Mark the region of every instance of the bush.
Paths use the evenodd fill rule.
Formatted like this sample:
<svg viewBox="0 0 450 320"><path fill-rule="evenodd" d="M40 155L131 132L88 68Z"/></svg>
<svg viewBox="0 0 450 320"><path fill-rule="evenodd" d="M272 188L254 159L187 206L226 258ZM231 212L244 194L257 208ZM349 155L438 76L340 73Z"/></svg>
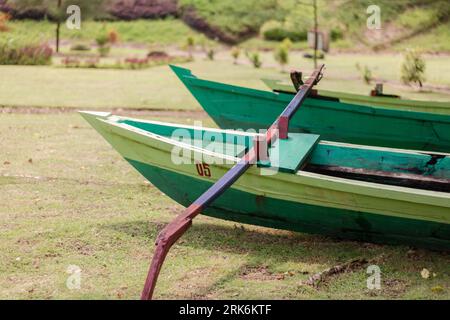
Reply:
<svg viewBox="0 0 450 320"><path fill-rule="evenodd" d="M185 48L187 49L189 57L192 61L193 57L193 52L195 45L195 40L192 36L188 36L186 39Z"/></svg>
<svg viewBox="0 0 450 320"><path fill-rule="evenodd" d="M51 64L51 60L53 51L47 44L19 44L11 39L6 41L2 41L0 44L0 65L47 65Z"/></svg>
<svg viewBox="0 0 450 320"><path fill-rule="evenodd" d="M90 51L91 49L91 47L89 45L85 44L75 44L71 46L70 50L73 51Z"/></svg>
<svg viewBox="0 0 450 320"><path fill-rule="evenodd" d="M342 39L343 39L344 35L342 30L339 28L332 28L330 31L330 37L332 41L336 41Z"/></svg>
<svg viewBox="0 0 450 320"><path fill-rule="evenodd" d="M372 82L373 78L372 72L370 68L366 65L365 64L362 68L359 63L356 63L356 68L361 74L363 80L366 84L370 84Z"/></svg>
<svg viewBox="0 0 450 320"><path fill-rule="evenodd" d="M260 60L260 56L258 52L248 53L247 51L247 56L250 61L255 68L260 68L262 65L262 61Z"/></svg>
<svg viewBox="0 0 450 320"><path fill-rule="evenodd" d="M291 30L285 27L281 22L275 21L269 21L262 26L261 31L262 36L267 40L276 41L282 41L288 39L295 42L298 41L303 41L307 40L307 30Z"/></svg>
<svg viewBox="0 0 450 320"><path fill-rule="evenodd" d="M236 46L231 49L231 55L233 58L234 64L237 64L237 62L241 52L239 47Z"/></svg>
<svg viewBox="0 0 450 320"><path fill-rule="evenodd" d="M404 61L401 68L401 79L403 83L407 84L414 83L418 83L421 88L425 79L424 75L426 66L424 59L421 57L420 53L414 50L407 50L404 56Z"/></svg>
<svg viewBox="0 0 450 320"><path fill-rule="evenodd" d="M118 32L114 30L110 30L108 33L108 40L110 44L115 44L119 42L119 34Z"/></svg>
<svg viewBox="0 0 450 320"><path fill-rule="evenodd" d="M128 67L130 69L141 69L147 67L149 63L149 59L148 57L146 58L127 58L125 59L125 63Z"/></svg>
<svg viewBox="0 0 450 320"><path fill-rule="evenodd" d="M176 16L177 14L177 5L176 0L118 0L120 1L115 1L109 6L108 11L110 14L120 19L127 20L144 19L148 19L163 18L171 15Z"/></svg>
<svg viewBox="0 0 450 320"><path fill-rule="evenodd" d="M314 50L310 50L303 54L303 57L309 59L313 59L314 57ZM325 53L322 51L321 50L317 50L316 57L318 59L325 59Z"/></svg>
<svg viewBox="0 0 450 320"><path fill-rule="evenodd" d="M96 38L96 42L98 46L98 51L101 57L106 57L109 53L111 48L110 45L110 39L109 34L105 33L103 33Z"/></svg>
<svg viewBox="0 0 450 320"><path fill-rule="evenodd" d="M9 27L7 26L7 22L10 20L11 16L7 13L0 12L0 32L5 32L9 31Z"/></svg>
<svg viewBox="0 0 450 320"><path fill-rule="evenodd" d="M277 62L281 65L282 69L283 72L284 70L284 65L286 65L289 61L289 49L286 43L281 43L277 48L274 53L274 57Z"/></svg>
<svg viewBox="0 0 450 320"><path fill-rule="evenodd" d="M209 60L213 61L215 56L215 49L213 48L209 48L207 51L207 56Z"/></svg>

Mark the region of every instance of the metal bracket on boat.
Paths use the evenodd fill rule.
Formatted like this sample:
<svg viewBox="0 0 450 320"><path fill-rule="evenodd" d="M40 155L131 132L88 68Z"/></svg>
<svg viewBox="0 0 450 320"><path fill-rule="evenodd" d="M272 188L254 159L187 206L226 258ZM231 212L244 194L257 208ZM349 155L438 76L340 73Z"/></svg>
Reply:
<svg viewBox="0 0 450 320"><path fill-rule="evenodd" d="M203 210L223 193L253 164L258 157L258 152L263 151L259 142L256 142L256 148L252 147L237 163L196 200L181 214L165 227L162 232L158 235L154 255L148 273L145 285L141 297L144 301L152 298L158 276L166 256L171 247L189 228L192 224L192 220ZM311 91L313 86L319 81L322 76L324 65L322 65L313 72L311 76L299 89L299 90L292 100L279 117L268 130L264 140L266 145L270 146L279 138L278 133L281 118L281 125L286 125L304 101ZM287 126L284 132L287 138Z"/></svg>

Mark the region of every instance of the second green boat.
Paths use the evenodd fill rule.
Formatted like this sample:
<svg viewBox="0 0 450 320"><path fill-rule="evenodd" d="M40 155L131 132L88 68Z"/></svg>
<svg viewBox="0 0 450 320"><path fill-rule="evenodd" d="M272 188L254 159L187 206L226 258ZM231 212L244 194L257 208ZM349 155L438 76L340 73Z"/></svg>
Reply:
<svg viewBox="0 0 450 320"><path fill-rule="evenodd" d="M320 134L323 139L333 141L357 144L406 149L445 152L450 152L450 115L446 115L407 111L350 104L322 99L308 98L290 122L290 132L294 132ZM172 69L204 109L220 128L227 129L266 129L292 99L292 94L280 93L258 90L199 79L187 69L171 66Z"/></svg>
<svg viewBox="0 0 450 320"><path fill-rule="evenodd" d="M341 102L346 103L381 107L401 110L421 112L427 112L441 114L450 114L450 102L423 101L421 100L410 100L385 96L373 96L326 90L319 89L318 93L320 96L337 99ZM275 79L261 79L267 87L276 92L281 92L293 95L295 92L294 86Z"/></svg>

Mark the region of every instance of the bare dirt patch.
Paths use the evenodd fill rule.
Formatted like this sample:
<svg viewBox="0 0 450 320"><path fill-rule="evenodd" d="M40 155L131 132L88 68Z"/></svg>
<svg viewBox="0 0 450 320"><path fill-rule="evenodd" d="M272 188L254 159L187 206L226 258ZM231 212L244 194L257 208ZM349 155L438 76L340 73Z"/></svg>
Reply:
<svg viewBox="0 0 450 320"><path fill-rule="evenodd" d="M244 268L240 275L240 278L246 280L266 281L271 280L282 280L285 278L285 274L273 273L269 271L267 266L259 266L257 267L248 267Z"/></svg>

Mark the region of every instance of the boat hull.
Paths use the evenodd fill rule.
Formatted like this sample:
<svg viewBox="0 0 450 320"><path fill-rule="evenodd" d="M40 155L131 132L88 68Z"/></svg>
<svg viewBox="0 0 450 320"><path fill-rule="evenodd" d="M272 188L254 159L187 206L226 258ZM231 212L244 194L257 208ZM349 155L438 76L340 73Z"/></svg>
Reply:
<svg viewBox="0 0 450 320"><path fill-rule="evenodd" d="M303 105L290 121L289 130L295 132L319 134L323 140L406 149L446 152L450 152L450 116L394 110L370 107L316 99L306 99ZM203 108L219 127L225 129L234 129L253 130L266 129L281 112L291 100L292 96L288 94L268 92L223 84L199 79L192 75L189 70L177 67L171 67L174 71Z"/></svg>
<svg viewBox="0 0 450 320"><path fill-rule="evenodd" d="M404 244L443 250L450 250L450 225L427 221L380 215L357 211L307 204L264 196L231 188L201 213L205 215L226 220L278 229L324 235L336 238L387 244ZM127 159L130 164L155 186L168 196L180 204L187 207L214 183L186 175L160 168L156 166Z"/></svg>
<svg viewBox="0 0 450 320"><path fill-rule="evenodd" d="M395 187L363 182L357 182L306 172L291 174L279 172L272 176L266 176L259 174L261 169L253 166L228 190L203 211L203 214L222 219L262 226L324 235L347 239L394 244L406 244L444 250L450 250L450 201L446 193L426 191L422 192L408 188ZM138 171L149 181L164 193L182 205L187 206L225 174L233 164L210 164L210 177L199 175L195 162L187 164L175 164L171 157L174 144L169 139L149 135L137 128L130 129L114 121L106 122L107 117L92 113L84 115L90 124ZM201 152L197 149L192 149L191 158L196 159Z"/></svg>
<svg viewBox="0 0 450 320"><path fill-rule="evenodd" d="M339 99L339 101L345 103L372 106L419 112L425 112L441 114L450 114L450 102L439 102L431 101L411 100L388 97L363 95L332 91L319 89L317 93L321 96ZM294 89L292 84L285 84L278 80L266 79L261 80L273 91L295 94Z"/></svg>

